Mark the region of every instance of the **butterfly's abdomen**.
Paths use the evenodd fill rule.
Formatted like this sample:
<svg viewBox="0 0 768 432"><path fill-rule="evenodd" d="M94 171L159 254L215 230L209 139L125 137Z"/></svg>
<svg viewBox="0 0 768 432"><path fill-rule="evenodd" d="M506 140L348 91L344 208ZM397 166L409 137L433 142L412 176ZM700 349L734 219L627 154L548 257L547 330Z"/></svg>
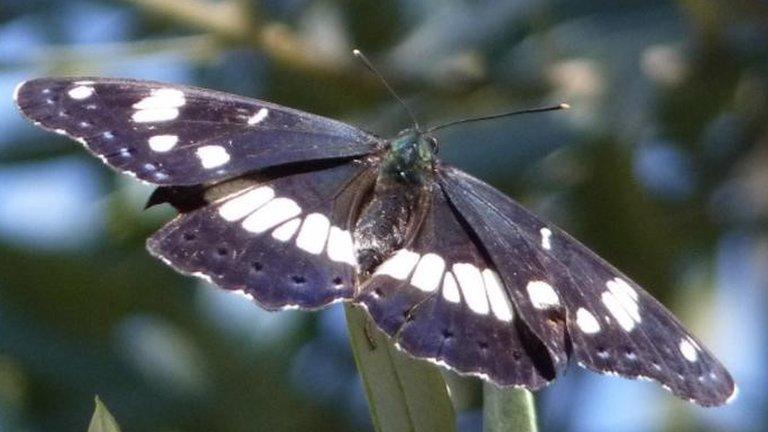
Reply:
<svg viewBox="0 0 768 432"><path fill-rule="evenodd" d="M424 206L419 205L424 198L420 188L413 189L401 188L377 188L373 198L364 209L355 227L353 235L359 268L362 274L369 274L382 262L403 245L412 234L414 222L418 220L419 209Z"/></svg>

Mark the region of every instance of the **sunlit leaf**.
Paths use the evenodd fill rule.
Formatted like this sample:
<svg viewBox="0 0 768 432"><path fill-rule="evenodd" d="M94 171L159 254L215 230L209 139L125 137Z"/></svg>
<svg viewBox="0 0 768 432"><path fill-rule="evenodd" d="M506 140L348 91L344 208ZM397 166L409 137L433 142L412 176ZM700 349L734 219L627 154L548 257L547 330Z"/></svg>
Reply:
<svg viewBox="0 0 768 432"><path fill-rule="evenodd" d="M483 413L484 432L534 432L538 431L536 420L535 405L532 392L521 388L503 389L488 383L484 383L483 392L484 396Z"/></svg>
<svg viewBox="0 0 768 432"><path fill-rule="evenodd" d="M95 396L95 406L94 413L88 428L88 432L120 432L120 428L115 420L98 396Z"/></svg>
<svg viewBox="0 0 768 432"><path fill-rule="evenodd" d="M358 369L362 377L369 403L373 424L378 432L413 431L456 431L455 415L445 382L437 367L423 361L415 360L395 348L391 340L374 326L363 311L352 306L345 307L350 335L351 343Z"/></svg>

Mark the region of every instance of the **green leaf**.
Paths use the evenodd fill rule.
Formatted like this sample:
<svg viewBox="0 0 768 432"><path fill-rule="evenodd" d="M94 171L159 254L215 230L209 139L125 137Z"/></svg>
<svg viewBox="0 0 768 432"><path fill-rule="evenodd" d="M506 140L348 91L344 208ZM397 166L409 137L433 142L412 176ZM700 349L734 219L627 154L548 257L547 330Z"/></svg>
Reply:
<svg viewBox="0 0 768 432"><path fill-rule="evenodd" d="M534 399L531 392L520 388L502 389L492 384L483 382L483 389L484 400L483 409L483 416L484 432L534 432L538 430L537 425Z"/></svg>
<svg viewBox="0 0 768 432"><path fill-rule="evenodd" d="M401 431L456 431L455 415L445 382L437 367L426 362L414 359L396 349L390 338L376 328L364 311L351 305L345 305L345 308L353 353L364 384L375 429L380 432Z"/></svg>
<svg viewBox="0 0 768 432"><path fill-rule="evenodd" d="M94 413L88 428L88 432L120 432L120 428L114 418L110 413L107 408L97 395L95 398L95 406Z"/></svg>

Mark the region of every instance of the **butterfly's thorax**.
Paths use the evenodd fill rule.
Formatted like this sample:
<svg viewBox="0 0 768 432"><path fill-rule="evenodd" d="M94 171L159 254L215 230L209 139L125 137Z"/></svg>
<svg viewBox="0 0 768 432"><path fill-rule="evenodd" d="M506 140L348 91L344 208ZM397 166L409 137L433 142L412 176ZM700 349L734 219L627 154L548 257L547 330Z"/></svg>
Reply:
<svg viewBox="0 0 768 432"><path fill-rule="evenodd" d="M369 273L394 251L401 248L412 237L422 215L419 210L428 208L427 204L430 189L433 183L436 144L433 138L413 131L405 131L390 141L386 149L381 156L380 168L371 200L363 210L355 227L354 237L360 271L364 274Z"/></svg>

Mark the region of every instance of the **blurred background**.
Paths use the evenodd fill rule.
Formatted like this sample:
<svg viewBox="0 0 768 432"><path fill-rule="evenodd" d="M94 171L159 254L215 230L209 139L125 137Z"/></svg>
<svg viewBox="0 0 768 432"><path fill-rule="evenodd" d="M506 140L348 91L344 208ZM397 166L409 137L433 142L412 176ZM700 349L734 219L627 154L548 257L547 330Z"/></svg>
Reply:
<svg viewBox="0 0 768 432"><path fill-rule="evenodd" d="M568 101L573 110L465 125L440 132L442 158L503 189L532 210L562 226L635 279L673 310L729 367L741 389L740 397L726 408L704 409L676 399L655 384L595 375L574 368L537 397L542 431L757 431L766 429L768 265L768 2L757 0L522 0L436 1L324 0L208 1L198 0L2 0L0 8L0 431L84 431L98 393L126 431L370 430L365 399L348 346L343 311L337 306L319 313L286 312L273 314L193 279L179 276L144 252L144 239L173 215L168 208L141 209L151 189L115 175L71 141L25 124L11 102L15 84L35 76L77 74L144 78L202 86L260 98L339 119L387 137L408 125L403 111L349 52L356 47L366 52L427 123ZM481 430L481 393L476 381L453 379L461 431Z"/></svg>

